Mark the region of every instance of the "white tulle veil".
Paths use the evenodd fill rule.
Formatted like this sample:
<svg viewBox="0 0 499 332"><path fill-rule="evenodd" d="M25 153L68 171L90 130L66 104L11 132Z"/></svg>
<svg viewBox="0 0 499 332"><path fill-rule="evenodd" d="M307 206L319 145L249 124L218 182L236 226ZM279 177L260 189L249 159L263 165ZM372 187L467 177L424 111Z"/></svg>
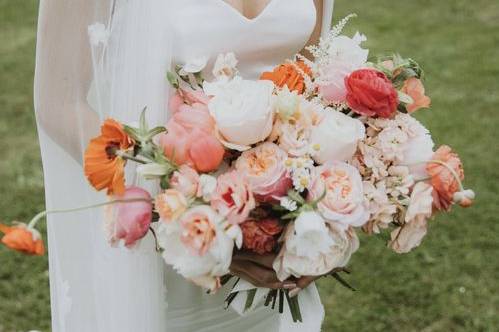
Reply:
<svg viewBox="0 0 499 332"><path fill-rule="evenodd" d="M140 111L146 106L148 121L156 125L166 123L169 91L165 75L172 62L173 36L168 24L170 0L41 0L39 13L35 85L35 103L44 169L47 209L69 208L104 201L106 196L94 192L84 177L81 164L83 152L89 138L98 133L100 120L111 117L127 123L137 121ZM54 215L49 217L48 228L52 317L52 331L59 332L167 331L166 275L163 261L155 252L152 239L148 237L136 250L131 251L121 248L110 248L102 233L102 210L96 209L69 215ZM333 7L333 0L325 0L323 30L328 29ZM137 182L132 171L127 175L129 183Z"/></svg>

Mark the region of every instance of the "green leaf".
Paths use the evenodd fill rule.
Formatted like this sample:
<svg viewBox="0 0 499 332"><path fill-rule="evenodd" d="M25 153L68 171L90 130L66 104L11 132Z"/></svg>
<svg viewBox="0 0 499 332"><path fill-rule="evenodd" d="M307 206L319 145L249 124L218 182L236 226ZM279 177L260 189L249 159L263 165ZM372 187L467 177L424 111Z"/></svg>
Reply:
<svg viewBox="0 0 499 332"><path fill-rule="evenodd" d="M244 312L245 312L251 308L253 304L254 300L257 290L258 289L252 289L247 292L247 297L245 305Z"/></svg>
<svg viewBox="0 0 499 332"><path fill-rule="evenodd" d="M179 89L179 83L178 78L175 73L168 71L167 74L167 78L169 82L175 89Z"/></svg>
<svg viewBox="0 0 499 332"><path fill-rule="evenodd" d="M414 101L412 97L408 95L403 92L398 90L398 96L400 101L404 103L409 105L414 103Z"/></svg>
<svg viewBox="0 0 499 332"><path fill-rule="evenodd" d="M284 292L281 288L279 291L279 312L281 315L284 311Z"/></svg>
<svg viewBox="0 0 499 332"><path fill-rule="evenodd" d="M288 192L288 196L293 200L301 204L305 204L305 200L304 199L299 193L294 190L289 190Z"/></svg>
<svg viewBox="0 0 499 332"><path fill-rule="evenodd" d="M303 321L299 304L298 297L296 296L292 298L289 297L289 291L286 291L285 293L287 301L292 317L294 323L300 322L304 322Z"/></svg>
<svg viewBox="0 0 499 332"><path fill-rule="evenodd" d="M344 279L337 273L334 273L330 275L334 278L341 284L345 287L353 291L356 291L356 289L352 286Z"/></svg>

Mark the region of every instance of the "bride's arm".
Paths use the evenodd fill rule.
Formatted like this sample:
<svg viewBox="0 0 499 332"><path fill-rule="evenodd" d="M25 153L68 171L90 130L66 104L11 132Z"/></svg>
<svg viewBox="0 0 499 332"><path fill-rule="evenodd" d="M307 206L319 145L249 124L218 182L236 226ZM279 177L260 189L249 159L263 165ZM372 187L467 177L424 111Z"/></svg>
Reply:
<svg viewBox="0 0 499 332"><path fill-rule="evenodd" d="M87 26L95 17L96 9L89 0L47 0L40 3L35 80L35 108L40 126L48 135L52 139L78 161L81 162L83 146L86 139L97 131L99 122L98 116L89 106L86 101L86 97L91 79L91 59L87 31Z"/></svg>

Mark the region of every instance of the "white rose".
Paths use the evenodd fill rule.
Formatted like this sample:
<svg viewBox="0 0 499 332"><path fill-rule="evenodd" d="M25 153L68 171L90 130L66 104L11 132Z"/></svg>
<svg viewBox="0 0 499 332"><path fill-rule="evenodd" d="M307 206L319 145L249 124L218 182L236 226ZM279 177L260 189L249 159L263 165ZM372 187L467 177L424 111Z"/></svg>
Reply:
<svg viewBox="0 0 499 332"><path fill-rule="evenodd" d="M345 227L336 223L329 223L326 225L332 244L327 252L319 254L316 258L309 258L299 255L295 249L289 247L288 243L295 235L295 224L291 223L286 230L283 239L284 242L281 251L272 265L277 274L279 280L283 281L292 276L299 278L303 276L321 276L331 271L336 268L345 267L348 263L352 255L359 247L359 241L353 229Z"/></svg>
<svg viewBox="0 0 499 332"><path fill-rule="evenodd" d="M182 276L201 286L209 288L214 291L219 285L219 278L229 273L234 245L234 241L224 231L223 218L214 211L211 207L202 205L194 207L188 211L177 221L169 223L161 223L157 233L159 245L164 249L163 256L165 262L173 267Z"/></svg>
<svg viewBox="0 0 499 332"><path fill-rule="evenodd" d="M321 254L326 254L328 253L333 242L332 238L329 236L329 232L325 221L319 213L312 211L302 212L299 217L295 221L295 231L293 235L288 238L286 244L289 249L295 252L298 256L312 259L316 258Z"/></svg>
<svg viewBox="0 0 499 332"><path fill-rule="evenodd" d="M214 65L213 71L213 75L218 79L231 79L235 76L237 72L237 67L238 61L234 53L231 52L226 54L220 54L217 58Z"/></svg>
<svg viewBox="0 0 499 332"><path fill-rule="evenodd" d="M326 115L318 125L318 126L312 129L311 140L311 144L318 147L319 151L314 155L314 159L321 165L329 161L349 161L357 150L358 142L365 137L365 128L361 121L352 118L340 112L334 111L327 111Z"/></svg>
<svg viewBox="0 0 499 332"><path fill-rule="evenodd" d="M223 84L219 84L205 83L204 88L207 95L213 96L208 106L211 114L216 122L219 138L225 146L231 149L242 151L249 149L251 145L265 140L270 134L272 130L273 116L272 98L274 87L273 83L269 81L254 81L244 80L239 77L237 77L232 80Z"/></svg>

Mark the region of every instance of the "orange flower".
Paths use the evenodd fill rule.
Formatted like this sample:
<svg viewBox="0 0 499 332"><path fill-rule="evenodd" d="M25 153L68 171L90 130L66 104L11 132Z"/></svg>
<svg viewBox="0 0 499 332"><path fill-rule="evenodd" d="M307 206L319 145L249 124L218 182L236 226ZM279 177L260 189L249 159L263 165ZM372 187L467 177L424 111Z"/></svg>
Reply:
<svg viewBox="0 0 499 332"><path fill-rule="evenodd" d="M439 210L450 210L453 200L454 194L463 189L462 188L460 181L464 180L464 172L462 163L457 154L453 152L450 147L443 145L435 153L433 157L434 162L429 162L426 168L428 173L431 177L431 183L434 189L434 206Z"/></svg>
<svg viewBox="0 0 499 332"><path fill-rule="evenodd" d="M1 224L0 225L0 232L6 234L2 237L1 241L5 246L11 249L31 255L35 255L39 256L44 255L45 251L44 245L40 235L36 230L27 228L28 227L24 224L19 223L18 225L11 227Z"/></svg>
<svg viewBox="0 0 499 332"><path fill-rule="evenodd" d="M412 77L405 81L402 88L402 92L408 95L412 98L414 102L406 107L409 113L413 113L421 108L429 108L431 104L431 99L425 95L425 89L421 81L415 77Z"/></svg>
<svg viewBox="0 0 499 332"><path fill-rule="evenodd" d="M124 168L126 161L122 158L116 155L117 150L125 150L129 148L134 144L131 138L125 132L121 124L114 120L108 118L101 127L101 135L91 140L84 157L84 168L85 174L92 186L99 191L107 188L107 195L115 194L119 195L125 192Z"/></svg>
<svg viewBox="0 0 499 332"><path fill-rule="evenodd" d="M283 64L277 67L271 72L265 72L261 75L260 79L273 81L276 86L282 87L286 84L291 91L296 91L301 95L305 90L305 80L302 74L303 73L311 77L311 69L302 61L297 61L292 64L289 63ZM301 72L296 68L298 67L301 71Z"/></svg>

